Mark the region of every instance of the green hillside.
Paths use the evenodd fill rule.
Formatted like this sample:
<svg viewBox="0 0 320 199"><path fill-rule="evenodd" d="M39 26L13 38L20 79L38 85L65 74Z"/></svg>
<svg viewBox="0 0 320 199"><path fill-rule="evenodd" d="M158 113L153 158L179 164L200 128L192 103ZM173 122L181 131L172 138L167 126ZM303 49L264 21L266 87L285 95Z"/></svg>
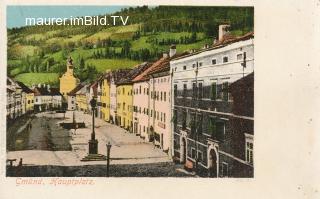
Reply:
<svg viewBox="0 0 320 199"><path fill-rule="evenodd" d="M253 30L253 8L239 7L192 7L162 6L150 8L146 6L124 9L113 14L120 15L126 15L130 16L129 25L123 26L108 27L100 26L36 26L8 29L8 75L29 85L40 83L58 84L58 78L66 69L66 60L69 55L73 57L75 65L75 74L83 81L92 81L97 75L102 73L109 69L126 68L130 68L144 61L153 61L157 59L162 55L164 51L168 51L170 44L177 44L177 51L181 52L192 49L200 49L206 44L212 43L213 37L217 38L218 25L222 23L229 23L231 26L231 33L237 35L241 35Z"/></svg>

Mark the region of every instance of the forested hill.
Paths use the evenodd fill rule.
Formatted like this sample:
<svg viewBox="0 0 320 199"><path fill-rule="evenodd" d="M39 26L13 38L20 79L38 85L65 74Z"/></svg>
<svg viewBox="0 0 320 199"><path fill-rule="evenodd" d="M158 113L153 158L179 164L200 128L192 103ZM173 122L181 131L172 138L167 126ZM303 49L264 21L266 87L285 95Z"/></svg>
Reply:
<svg viewBox="0 0 320 199"><path fill-rule="evenodd" d="M8 29L8 75L13 77L27 84L37 83L41 81L55 85L58 81L57 77L65 71L65 61L67 56L71 55L75 61L75 68L76 74L82 81L94 79L98 73L103 73L106 69L123 68L131 67L143 61L151 61L156 59L161 56L163 51L167 51L171 44L177 44L177 50L181 52L187 50L200 48L207 43L212 43L213 37L217 37L219 24L226 23L231 25L231 33L237 35L241 35L253 30L253 8L237 7L195 7L165 6L153 7L141 6L143 7L127 8L110 15L129 16L128 24L124 26L119 25L114 27L98 26L33 26ZM29 80L32 77L37 80Z"/></svg>

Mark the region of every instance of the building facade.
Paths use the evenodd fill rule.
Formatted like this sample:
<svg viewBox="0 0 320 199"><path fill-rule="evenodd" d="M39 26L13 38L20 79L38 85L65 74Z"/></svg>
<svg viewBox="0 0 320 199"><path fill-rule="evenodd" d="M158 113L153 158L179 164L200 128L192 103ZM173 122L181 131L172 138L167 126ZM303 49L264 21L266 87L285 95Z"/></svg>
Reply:
<svg viewBox="0 0 320 199"><path fill-rule="evenodd" d="M60 92L63 96L65 101L67 101L68 93L74 89L80 83L79 79L74 76L73 71L73 61L71 57L67 59L67 70L60 78Z"/></svg>
<svg viewBox="0 0 320 199"><path fill-rule="evenodd" d="M75 88L67 94L68 96L68 110L76 110L77 106L76 108L76 94L83 86L82 84L78 84L76 88Z"/></svg>
<svg viewBox="0 0 320 199"><path fill-rule="evenodd" d="M23 100L22 100L23 102L21 103L22 107L22 114L29 113L33 112L34 108L34 93L31 89L21 82L17 81L17 84L21 87L22 91L22 96Z"/></svg>
<svg viewBox="0 0 320 199"><path fill-rule="evenodd" d="M253 32L241 37L230 37L230 35L222 36L220 40L212 47L175 59L170 62L172 77L172 89L173 93L172 98L172 130L174 133L174 155L177 160L185 164L187 168L194 169L201 175L208 175L212 177L228 177L234 175L233 166L235 160L243 164L250 165L235 156L233 148L232 128L234 128L230 121L234 116L232 112L233 98L228 89L230 84L244 77L253 72L254 64L254 55ZM251 177L246 175L242 177Z"/></svg>
<svg viewBox="0 0 320 199"><path fill-rule="evenodd" d="M85 113L88 113L88 105L87 96L87 92L89 85L84 85L83 87L76 92L76 110L81 111Z"/></svg>
<svg viewBox="0 0 320 199"><path fill-rule="evenodd" d="M126 129L130 132L133 132L133 82L132 80L144 71L151 65L146 62L136 66L131 70L128 72L126 76L121 78L117 83L117 109L116 116L118 125Z"/></svg>
<svg viewBox="0 0 320 199"><path fill-rule="evenodd" d="M152 112L151 119L151 124L153 128L155 144L165 151L171 156L172 154L172 144L171 121L171 101L170 97L171 93L171 82L169 72L170 71L169 62L167 67L160 70L156 70L149 74L151 76L150 83L151 92L150 101L151 108Z"/></svg>
<svg viewBox="0 0 320 199"><path fill-rule="evenodd" d="M108 122L110 122L110 73L108 73L103 76L103 77L99 82L99 84L98 91L100 86L100 92L97 93L101 95L100 100L101 100L100 107L101 107L100 114L101 117L100 118Z"/></svg>
<svg viewBox="0 0 320 199"><path fill-rule="evenodd" d="M11 78L7 77L7 91L9 91L7 98L7 111L9 115L7 116L11 119L15 119L20 116L22 115L22 88Z"/></svg>

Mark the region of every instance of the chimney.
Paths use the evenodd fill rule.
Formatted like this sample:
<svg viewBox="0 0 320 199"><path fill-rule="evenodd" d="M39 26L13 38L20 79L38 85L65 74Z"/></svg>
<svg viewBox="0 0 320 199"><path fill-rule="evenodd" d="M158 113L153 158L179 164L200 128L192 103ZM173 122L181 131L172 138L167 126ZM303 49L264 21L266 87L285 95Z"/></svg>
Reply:
<svg viewBox="0 0 320 199"><path fill-rule="evenodd" d="M214 46L217 42L217 39L215 37L213 40L213 44Z"/></svg>
<svg viewBox="0 0 320 199"><path fill-rule="evenodd" d="M230 25L224 24L223 25L219 25L219 34L218 32L219 39L218 37L219 41L223 39L224 35L225 35L229 32L228 31L227 29L231 26Z"/></svg>
<svg viewBox="0 0 320 199"><path fill-rule="evenodd" d="M191 53L191 54L195 52L195 49L191 49L190 48L189 53Z"/></svg>
<svg viewBox="0 0 320 199"><path fill-rule="evenodd" d="M168 58L169 56L167 52L164 52L163 54L163 58Z"/></svg>
<svg viewBox="0 0 320 199"><path fill-rule="evenodd" d="M39 83L38 86L38 88L41 88L41 83Z"/></svg>
<svg viewBox="0 0 320 199"><path fill-rule="evenodd" d="M206 43L203 48L204 49L208 49L209 47L210 46Z"/></svg>
<svg viewBox="0 0 320 199"><path fill-rule="evenodd" d="M170 48L169 57L171 57L175 55L176 53L176 45L171 45Z"/></svg>

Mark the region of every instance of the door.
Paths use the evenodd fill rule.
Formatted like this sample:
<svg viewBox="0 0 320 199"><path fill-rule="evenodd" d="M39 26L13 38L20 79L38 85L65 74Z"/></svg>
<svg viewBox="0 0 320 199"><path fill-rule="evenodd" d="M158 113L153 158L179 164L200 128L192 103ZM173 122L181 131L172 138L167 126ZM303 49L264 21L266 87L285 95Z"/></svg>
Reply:
<svg viewBox="0 0 320 199"><path fill-rule="evenodd" d="M217 177L217 158L216 153L214 149L213 148L210 152L210 159L209 159L211 166L209 169L209 176L212 177Z"/></svg>
<svg viewBox="0 0 320 199"><path fill-rule="evenodd" d="M180 159L181 163L186 163L187 157L187 155L186 142L185 138L182 138L181 147L180 145L181 149L180 152L181 150L181 155Z"/></svg>

